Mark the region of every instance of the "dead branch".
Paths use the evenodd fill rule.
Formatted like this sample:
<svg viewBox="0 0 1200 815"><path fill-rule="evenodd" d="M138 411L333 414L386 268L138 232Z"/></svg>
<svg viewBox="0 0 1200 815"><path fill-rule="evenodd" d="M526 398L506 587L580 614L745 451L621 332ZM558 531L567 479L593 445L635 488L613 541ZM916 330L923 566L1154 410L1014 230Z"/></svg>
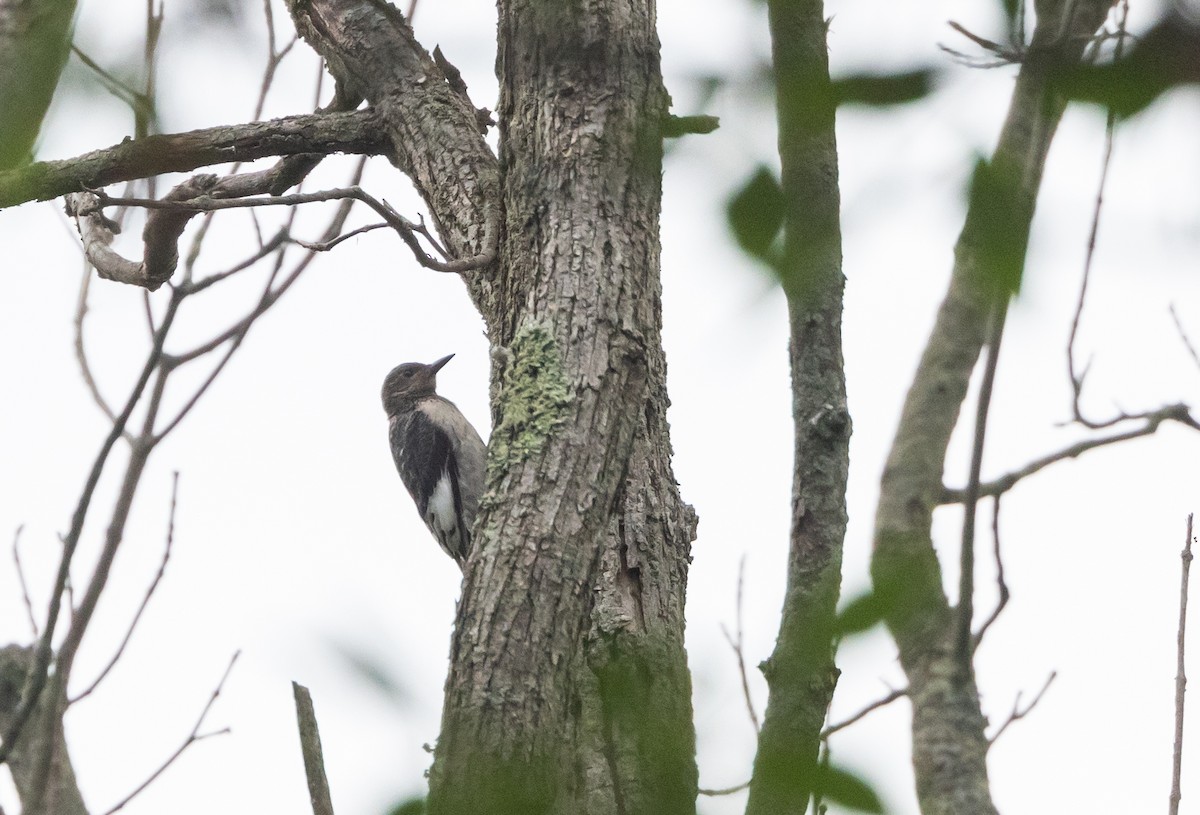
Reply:
<svg viewBox="0 0 1200 815"><path fill-rule="evenodd" d="M223 674L200 714L192 730L179 747L143 782L124 798L106 811L103 815L112 815L124 807L151 784L187 750L191 745L208 738L229 733L231 729L227 727L216 731L201 733L200 731L212 707L218 698L241 652L237 651L232 656Z"/></svg>
<svg viewBox="0 0 1200 815"><path fill-rule="evenodd" d="M1171 789L1169 799L1169 815L1178 815L1181 792L1181 770L1184 733L1184 708L1186 684L1185 642L1190 564L1193 558L1192 552L1193 530L1193 515L1189 513L1184 547L1181 553L1181 569L1179 615L1177 638L1177 662L1175 682L1175 713Z"/></svg>
<svg viewBox="0 0 1200 815"><path fill-rule="evenodd" d="M314 815L333 815L331 794L326 774L320 737L310 692L307 688L293 681L293 690L298 722L298 727L306 776Z"/></svg>

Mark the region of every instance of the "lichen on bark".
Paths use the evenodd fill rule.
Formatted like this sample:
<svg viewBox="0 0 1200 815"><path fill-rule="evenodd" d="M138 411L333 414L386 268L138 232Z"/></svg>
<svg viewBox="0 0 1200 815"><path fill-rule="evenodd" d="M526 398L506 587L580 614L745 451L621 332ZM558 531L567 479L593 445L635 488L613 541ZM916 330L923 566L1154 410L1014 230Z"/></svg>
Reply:
<svg viewBox="0 0 1200 815"><path fill-rule="evenodd" d="M489 456L490 466L500 472L540 451L552 431L566 421L567 412L572 400L570 387L563 370L559 349L549 328L538 321L528 321L518 329L508 350L508 361L503 374L503 411L491 437Z"/></svg>

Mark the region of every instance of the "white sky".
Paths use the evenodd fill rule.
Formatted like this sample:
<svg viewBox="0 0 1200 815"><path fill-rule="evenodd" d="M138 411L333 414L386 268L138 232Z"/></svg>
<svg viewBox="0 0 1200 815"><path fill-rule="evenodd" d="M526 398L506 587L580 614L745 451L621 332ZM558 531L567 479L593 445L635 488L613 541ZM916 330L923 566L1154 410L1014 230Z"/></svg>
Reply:
<svg viewBox="0 0 1200 815"><path fill-rule="evenodd" d="M205 727L233 733L194 746L125 812L307 811L288 680L312 688L337 811L370 815L423 787L424 743L435 740L459 575L419 522L391 464L377 388L393 364L457 353L438 384L482 430L487 427L487 350L481 324L458 279L419 269L396 238L381 231L353 239L320 260L252 334L237 358L176 434L153 455L109 589L74 670L80 688L108 660L161 557L172 470L182 471L175 546L166 577L119 669L67 719L74 762L89 806L100 814L143 780L184 739L235 649L243 653ZM978 666L984 708L994 727L1054 669L1059 676L1039 708L1005 734L990 756L994 795L1002 812L1126 812L1164 805L1168 790L1179 557L1186 513L1198 508L1195 458L1200 438L1168 426L1158 436L1059 465L1008 496L1001 524L1012 603L981 649ZM745 630L750 664L769 656L776 630L786 555L791 442L782 295L733 246L724 225L723 201L758 161L771 161L775 132L769 104L743 86L718 93L719 132L674 144L665 168L663 230L664 313L677 476L701 518L690 585L688 634L702 787L725 787L747 779L755 743L721 624L733 625L737 563L746 556ZM841 110L839 124L845 236L847 366L854 428L843 594L864 591L878 476L909 379L948 275L971 157L994 144L1014 73L954 67L936 44L967 48L944 24L951 17L987 37L999 37L998 3L828 3L834 74L936 65L946 69L939 91L926 102L890 111ZM1200 108L1196 91L1175 92L1119 131L1081 351L1095 356L1085 404L1096 415L1197 398L1200 375L1177 338L1166 308L1172 303L1200 342L1200 308L1194 276L1200 251ZM38 608L44 604L71 509L107 425L87 396L72 357L71 325L81 260L54 203L0 211L6 255L0 280L0 380L8 383L0 427L0 537L25 523L21 550ZM1070 109L1048 163L1023 291L1005 339L984 473L996 475L1081 436L1058 426L1069 410L1064 348L1100 166L1104 117L1096 109ZM199 27L184 0L169 0L160 64L163 129L174 131L245 120L251 110L265 48L257 4L249 3L243 33ZM697 4L665 0L659 12L665 75L679 112L694 113L694 79L704 74L746 76L768 52L763 7L741 0ZM835 761L863 772L895 813L914 813L906 703L896 703L834 739ZM416 34L461 67L477 103L493 106L494 11L488 4L423 0ZM104 391L117 401L143 357L140 292L95 281L87 337ZM62 158L122 140L131 117L106 94L82 95L78 84L55 105L39 156ZM889 639L878 630L843 645L835 720L903 683ZM141 2L82 3L77 40L106 66L138 58ZM267 115L310 111L316 59L302 43L283 69ZM218 292L180 328L180 338L209 336L249 306L252 290ZM10 557L0 558L0 643L30 639ZM409 214L419 211L406 182L383 161L372 162L365 186ZM242 257L247 219L234 213L207 246L207 271ZM404 688L400 700L381 695L339 657L339 647L366 653ZM107 476L76 562L77 583L96 553L116 475ZM942 510L935 525L949 586L955 586L959 513ZM1200 812L1200 758L1186 750L1183 812ZM980 613L992 603L990 538L980 542ZM706 815L740 812L745 796L699 802ZM341 184L350 162L323 167L314 184ZM965 472L965 445L957 439L950 480ZM1133 27L1144 27L1157 7L1136 3ZM767 693L756 671L750 678L760 713ZM0 806L17 809L5 778Z"/></svg>

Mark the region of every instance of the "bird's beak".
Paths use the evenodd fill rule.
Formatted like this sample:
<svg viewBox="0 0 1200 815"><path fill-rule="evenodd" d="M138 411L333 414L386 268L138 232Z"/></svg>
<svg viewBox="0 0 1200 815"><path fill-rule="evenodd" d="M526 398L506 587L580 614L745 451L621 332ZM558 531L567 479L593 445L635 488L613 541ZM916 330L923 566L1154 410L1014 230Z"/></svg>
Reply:
<svg viewBox="0 0 1200 815"><path fill-rule="evenodd" d="M429 367L433 373L437 373L443 367L456 355L450 354L430 364Z"/></svg>

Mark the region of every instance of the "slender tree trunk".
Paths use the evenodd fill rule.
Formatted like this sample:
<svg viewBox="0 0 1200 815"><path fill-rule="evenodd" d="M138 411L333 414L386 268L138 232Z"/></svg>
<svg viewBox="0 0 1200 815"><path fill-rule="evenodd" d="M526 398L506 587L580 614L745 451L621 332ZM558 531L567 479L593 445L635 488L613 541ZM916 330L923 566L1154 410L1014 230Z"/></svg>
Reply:
<svg viewBox="0 0 1200 815"><path fill-rule="evenodd" d="M503 232L490 337L494 351L493 431L489 453L489 495L481 508L452 647L442 731L431 776L431 813L661 813L694 813L696 786L690 683L683 646L683 603L693 516L680 501L669 465L664 360L660 335L659 235L662 121L667 111L652 2L506 0L500 3L499 52Z"/></svg>
<svg viewBox="0 0 1200 815"><path fill-rule="evenodd" d="M843 278L841 269L840 202L833 104L829 79L824 12L821 0L772 0L769 6L779 121L779 145L785 206L785 257L781 270L788 299L791 339L789 348L795 434L791 537L788 559L788 583L775 651L763 667L769 686L768 705L759 742L747 811L751 815L803 813L813 791L820 732L837 679L832 643L833 623L839 593L843 540L847 521L845 500L851 424L846 402L841 333Z"/></svg>
<svg viewBox="0 0 1200 815"><path fill-rule="evenodd" d="M1066 103L1052 88L1059 71L1076 63L1089 37L1102 23L1111 4L1108 0L1046 0L1037 4L1038 19L1031 47L1019 74L1007 118L990 165L1000 196L975 197L958 242L950 286L910 389L884 473L877 515L872 573L877 592L891 599L887 623L898 645L913 708L913 759L920 809L925 815L994 814L987 774L985 724L970 658L955 647L958 618L943 591L940 566L932 544L931 519L940 491L947 447L985 338L988 319L997 301L997 282L994 278L997 223L1003 223L1005 246L1023 257L1045 160Z"/></svg>

